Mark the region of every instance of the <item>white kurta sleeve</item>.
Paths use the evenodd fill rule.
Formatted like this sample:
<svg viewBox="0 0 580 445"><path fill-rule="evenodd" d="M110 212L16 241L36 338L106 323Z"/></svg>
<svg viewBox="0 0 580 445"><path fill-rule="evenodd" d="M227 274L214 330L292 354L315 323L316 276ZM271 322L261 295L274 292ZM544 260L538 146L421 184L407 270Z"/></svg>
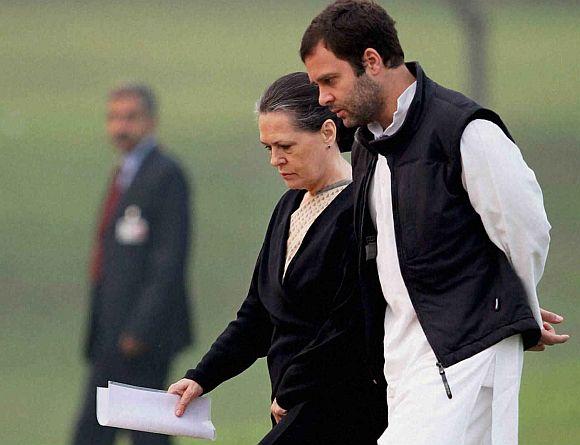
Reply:
<svg viewBox="0 0 580 445"><path fill-rule="evenodd" d="M480 216L484 227L491 241L504 252L524 286L533 315L540 326L542 325L536 287L543 273L550 240L549 231L551 227L549 223L544 209L542 193L534 173L525 163L519 149L503 132L496 124L486 120L474 120L465 129L461 139L460 146L462 161L462 177L463 185L475 210Z"/></svg>

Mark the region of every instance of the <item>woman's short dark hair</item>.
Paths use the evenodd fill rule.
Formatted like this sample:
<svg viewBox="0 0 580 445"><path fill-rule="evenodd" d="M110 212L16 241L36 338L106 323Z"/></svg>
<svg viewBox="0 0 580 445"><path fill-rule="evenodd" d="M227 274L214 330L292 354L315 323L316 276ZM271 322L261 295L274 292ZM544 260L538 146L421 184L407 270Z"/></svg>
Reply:
<svg viewBox="0 0 580 445"><path fill-rule="evenodd" d="M318 86L311 82L306 72L295 72L281 77L270 85L256 104L256 111L261 114L276 112L287 112L291 117L295 128L305 131L316 132L320 130L324 122L328 119L332 120L337 126L337 141L340 151L350 151L353 140L354 129L348 129L343 125L341 120L336 114L332 113L328 107L320 105Z"/></svg>
<svg viewBox="0 0 580 445"><path fill-rule="evenodd" d="M338 0L326 7L311 23L303 35L300 51L300 55L303 61L311 54L320 42L340 59L348 61L358 75L364 74L363 53L368 48L374 48L381 56L386 67L395 67L401 65L404 61L404 53L400 44L395 26L395 22L383 8L373 1L365 0Z"/></svg>
<svg viewBox="0 0 580 445"><path fill-rule="evenodd" d="M280 111L289 113L292 117L296 128L302 130L314 132L319 131L326 120L331 118L337 125L340 119L326 107L319 104L319 94L318 87L310 81L306 72L295 72L281 77L271 84L263 94L257 104L257 112L261 114Z"/></svg>

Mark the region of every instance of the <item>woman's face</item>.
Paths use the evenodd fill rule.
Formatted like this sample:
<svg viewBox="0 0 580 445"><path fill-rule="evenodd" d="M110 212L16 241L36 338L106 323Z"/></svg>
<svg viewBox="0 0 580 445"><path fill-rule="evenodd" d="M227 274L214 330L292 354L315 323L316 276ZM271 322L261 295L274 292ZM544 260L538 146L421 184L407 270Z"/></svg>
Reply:
<svg viewBox="0 0 580 445"><path fill-rule="evenodd" d="M323 128L319 131L311 132L294 128L292 116L287 112L278 111L269 113L260 114L258 121L260 136L260 140L270 153L270 162L278 171L288 187L292 189L305 189L309 191L317 191L325 185L326 175L331 166L332 154L327 145L334 143L334 132L329 139Z"/></svg>

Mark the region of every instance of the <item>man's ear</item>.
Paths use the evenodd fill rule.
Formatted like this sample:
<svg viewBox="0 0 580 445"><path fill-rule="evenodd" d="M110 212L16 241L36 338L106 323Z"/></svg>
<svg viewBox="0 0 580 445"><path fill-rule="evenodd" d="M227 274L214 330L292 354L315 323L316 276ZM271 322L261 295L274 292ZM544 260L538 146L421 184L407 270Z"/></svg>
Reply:
<svg viewBox="0 0 580 445"><path fill-rule="evenodd" d="M337 132L337 128L335 123L332 119L328 119L321 125L321 134L323 138L324 143L329 146L332 146L336 141Z"/></svg>
<svg viewBox="0 0 580 445"><path fill-rule="evenodd" d="M371 48L367 48L364 52L362 58L366 73L370 75L375 75L379 74L384 67L383 59L380 55L375 49Z"/></svg>

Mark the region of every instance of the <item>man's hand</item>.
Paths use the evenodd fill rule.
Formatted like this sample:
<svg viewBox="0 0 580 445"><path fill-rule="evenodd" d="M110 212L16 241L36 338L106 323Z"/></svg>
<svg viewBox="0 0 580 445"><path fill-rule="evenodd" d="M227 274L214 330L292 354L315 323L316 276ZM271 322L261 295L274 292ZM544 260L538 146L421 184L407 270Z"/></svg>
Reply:
<svg viewBox="0 0 580 445"><path fill-rule="evenodd" d="M276 423L279 423L283 416L287 415L287 410L284 409L279 406L276 399L275 398L271 406L271 412L274 418Z"/></svg>
<svg viewBox="0 0 580 445"><path fill-rule="evenodd" d="M193 380L184 378L170 385L167 392L181 396L179 401L176 406L175 415L181 417L190 402L203 394L203 388L198 383Z"/></svg>
<svg viewBox="0 0 580 445"><path fill-rule="evenodd" d="M121 351L125 356L129 358L133 358L138 356L145 352L147 348L146 344L127 334L122 334L119 340L119 347Z"/></svg>
<svg viewBox="0 0 580 445"><path fill-rule="evenodd" d="M540 308L543 324L541 331L541 337L537 345L529 349L531 351L544 351L546 346L564 343L571 337L566 334L557 334L551 323L558 324L564 320L562 316Z"/></svg>

